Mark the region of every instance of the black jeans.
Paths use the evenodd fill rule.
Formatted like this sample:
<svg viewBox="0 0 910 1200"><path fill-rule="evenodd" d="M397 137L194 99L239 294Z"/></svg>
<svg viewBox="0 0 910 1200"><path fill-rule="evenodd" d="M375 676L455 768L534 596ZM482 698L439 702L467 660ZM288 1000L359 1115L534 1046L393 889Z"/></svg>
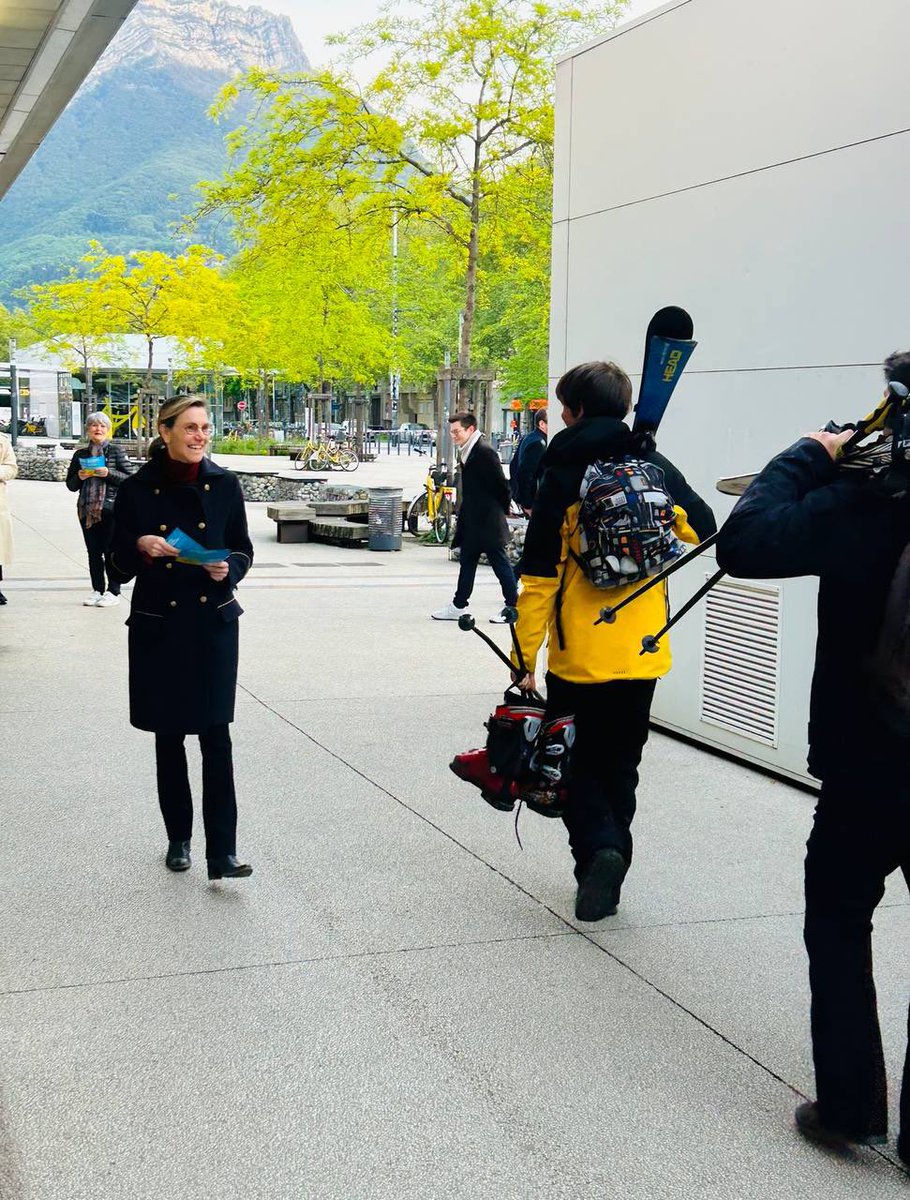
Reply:
<svg viewBox="0 0 910 1200"><path fill-rule="evenodd" d="M460 565L457 586L453 602L456 607L463 608L467 607L472 593L478 564L481 554L485 553L502 589L504 604L514 606L517 601L518 591L516 577L503 547L490 548L462 549L460 553Z"/></svg>
<svg viewBox="0 0 910 1200"><path fill-rule="evenodd" d="M563 819L576 865L575 874L579 880L596 852L609 847L617 850L631 864L633 849L631 826L636 809L637 770L649 731L649 716L656 680L617 680L601 683L581 684L567 681L550 672L546 674L547 718L575 714L575 736L566 810Z"/></svg>
<svg viewBox="0 0 910 1200"><path fill-rule="evenodd" d="M809 960L812 1038L818 1105L824 1122L856 1139L887 1132L887 1100L885 1068L872 969L872 914L883 896L886 877L900 866L910 887L910 786L895 778L839 777L823 784L807 849L805 868L806 909L804 934ZM900 1106L901 1154L910 1161L910 1051L905 1059Z"/></svg>
<svg viewBox="0 0 910 1200"><path fill-rule="evenodd" d="M233 775L232 746L228 724L215 726L199 736L202 758L203 795L202 800L203 818L206 840L206 857L212 859L234 854L236 850L237 809ZM189 841L192 835L193 811L183 734L155 734L158 797L169 841Z"/></svg>
<svg viewBox="0 0 910 1200"><path fill-rule="evenodd" d="M113 534L113 514L103 512L101 520L89 528L81 525L83 535L88 554L90 577L93 590L103 594L106 590L115 595L120 595L120 583L112 579L111 558L111 546ZM107 588L105 584L105 572L107 576Z"/></svg>

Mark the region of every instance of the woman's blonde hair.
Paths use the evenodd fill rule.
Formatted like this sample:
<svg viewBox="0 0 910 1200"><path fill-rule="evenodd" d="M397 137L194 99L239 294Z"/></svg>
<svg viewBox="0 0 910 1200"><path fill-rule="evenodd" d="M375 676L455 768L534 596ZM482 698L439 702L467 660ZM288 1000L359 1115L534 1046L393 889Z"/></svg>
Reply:
<svg viewBox="0 0 910 1200"><path fill-rule="evenodd" d="M152 442L149 448L149 456L165 451L165 443L160 434L160 430L162 426L172 429L177 419L183 412L192 407L202 407L210 414L208 401L205 395L201 393L190 393L176 396L166 400L162 405L157 415L156 424L159 434Z"/></svg>

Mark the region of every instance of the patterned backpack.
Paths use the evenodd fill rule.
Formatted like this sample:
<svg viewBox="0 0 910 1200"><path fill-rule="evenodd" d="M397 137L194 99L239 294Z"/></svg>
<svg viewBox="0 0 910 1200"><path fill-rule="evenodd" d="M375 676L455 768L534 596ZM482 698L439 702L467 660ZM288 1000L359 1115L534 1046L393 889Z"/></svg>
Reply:
<svg viewBox="0 0 910 1200"><path fill-rule="evenodd" d="M637 583L655 574L685 551L685 547L672 528L675 517L673 502L666 490L663 470L654 464L632 456L620 460L595 462L586 469L579 492L578 530L580 537L580 552L569 551L593 586L605 589Z"/></svg>

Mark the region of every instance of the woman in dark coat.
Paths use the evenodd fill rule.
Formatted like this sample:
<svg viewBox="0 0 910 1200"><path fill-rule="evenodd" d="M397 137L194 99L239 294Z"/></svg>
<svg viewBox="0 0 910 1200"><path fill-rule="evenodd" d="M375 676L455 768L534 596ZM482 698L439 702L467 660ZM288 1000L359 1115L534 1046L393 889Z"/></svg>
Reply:
<svg viewBox="0 0 910 1200"><path fill-rule="evenodd" d="M238 478L204 457L212 427L203 397L190 395L167 400L157 417L160 439L147 464L121 486L116 503L113 564L122 581L136 577L128 626L130 718L133 727L155 732L158 794L169 842L166 864L173 872L189 869L193 811L184 744L186 734L198 734L202 753L203 794L202 803L209 879L250 876L253 867L236 860L236 805L229 723L233 721L238 661L238 619L242 612L233 590L251 567L253 555ZM224 550L224 558L200 565L187 561L167 539L178 529L208 550Z"/></svg>
<svg viewBox="0 0 910 1200"><path fill-rule="evenodd" d="M77 513L88 555L92 592L83 602L84 606L95 607L114 606L120 604L120 582L111 569L110 560L113 531L113 511L119 485L131 474L132 468L123 450L111 441L111 420L105 412L90 413L86 420L87 445L76 450L69 466L66 482L67 489L78 493ZM103 457L105 465L90 471L84 469L85 460Z"/></svg>

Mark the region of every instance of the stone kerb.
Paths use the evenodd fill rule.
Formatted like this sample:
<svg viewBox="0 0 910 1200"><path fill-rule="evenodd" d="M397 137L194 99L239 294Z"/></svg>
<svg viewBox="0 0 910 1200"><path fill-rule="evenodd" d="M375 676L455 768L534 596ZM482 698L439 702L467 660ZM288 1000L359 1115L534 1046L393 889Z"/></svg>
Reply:
<svg viewBox="0 0 910 1200"><path fill-rule="evenodd" d="M318 480L301 480L284 477L274 473L238 471L237 475L244 498L247 502L261 502L274 503L282 501L347 500L368 499L368 490L354 485L336 484Z"/></svg>

